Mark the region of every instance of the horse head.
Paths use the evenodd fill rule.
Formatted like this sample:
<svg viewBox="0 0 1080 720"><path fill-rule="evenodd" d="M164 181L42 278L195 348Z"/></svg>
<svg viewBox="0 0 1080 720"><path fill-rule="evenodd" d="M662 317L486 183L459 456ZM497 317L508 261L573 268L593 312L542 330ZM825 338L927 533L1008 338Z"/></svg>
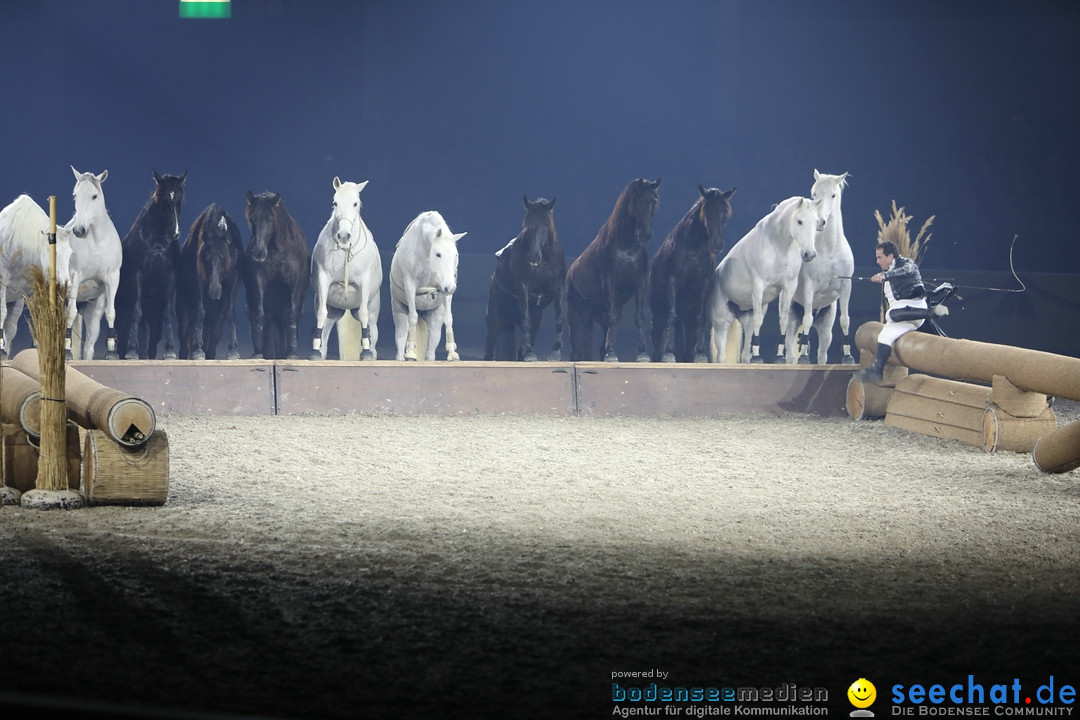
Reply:
<svg viewBox="0 0 1080 720"><path fill-rule="evenodd" d="M652 237L653 216L659 202L658 188L661 182L659 178L655 181L640 178L635 180L628 186L629 194L628 212L634 227L634 241L636 245L643 247L649 243Z"/></svg>
<svg viewBox="0 0 1080 720"><path fill-rule="evenodd" d="M187 173L187 169L179 176L166 174L161 176L151 168L156 185L152 200L153 204L160 208L165 226L165 230L174 240L179 238L180 232L180 213L185 191L184 186Z"/></svg>
<svg viewBox="0 0 1080 720"><path fill-rule="evenodd" d="M815 259L817 255L815 243L816 235L824 226L824 222L820 217L820 201L799 197L789 220L789 229L793 238L798 245L801 258L803 262L809 262Z"/></svg>
<svg viewBox="0 0 1080 720"><path fill-rule="evenodd" d="M452 295L456 290L456 286L458 270L458 252L457 243L466 233L453 234L445 222L428 229L428 266L432 283L441 292L447 295Z"/></svg>
<svg viewBox="0 0 1080 720"><path fill-rule="evenodd" d="M848 173L837 175L823 174L814 169L814 183L811 190L811 200L821 201L821 215L824 223L828 223L834 213L840 213L842 194L847 182Z"/></svg>
<svg viewBox="0 0 1080 720"><path fill-rule="evenodd" d="M527 258L529 265L535 267L541 264L544 248L555 239L556 235L553 217L553 210L556 201L554 198L549 201L544 198L539 198L534 202L530 201L527 196L522 196L526 212L522 225L528 239L527 248Z"/></svg>
<svg viewBox="0 0 1080 720"><path fill-rule="evenodd" d="M76 238L83 239L89 235L93 226L106 212L102 185L108 174L107 169L97 175L90 173L82 173L71 166L76 181L73 191L73 196L75 212L67 226Z"/></svg>
<svg viewBox="0 0 1080 720"><path fill-rule="evenodd" d="M360 183L350 182L343 182L336 176L333 180L333 187L335 191L332 206L332 236L339 249L350 249L362 238L362 221L360 213L362 208L360 193L369 181L364 181Z"/></svg>
<svg viewBox="0 0 1080 720"><path fill-rule="evenodd" d="M710 252L717 254L721 253L725 247L724 238L724 227L732 212L730 201L731 196L735 193L736 187L725 192L715 188L705 188L699 184L698 189L702 199L700 205L700 219L706 230Z"/></svg>
<svg viewBox="0 0 1080 720"><path fill-rule="evenodd" d="M230 240L230 219L225 211L216 204L212 204L204 212L198 236L197 269L199 277L206 280L210 298L216 301L221 300L223 276L233 267L235 261Z"/></svg>
<svg viewBox="0 0 1080 720"><path fill-rule="evenodd" d="M247 204L245 210L245 215L252 233L246 253L253 261L262 262L266 260L269 254L270 243L276 230L277 220L277 210L280 205L281 197L280 193L265 192L255 195L249 190L247 194Z"/></svg>

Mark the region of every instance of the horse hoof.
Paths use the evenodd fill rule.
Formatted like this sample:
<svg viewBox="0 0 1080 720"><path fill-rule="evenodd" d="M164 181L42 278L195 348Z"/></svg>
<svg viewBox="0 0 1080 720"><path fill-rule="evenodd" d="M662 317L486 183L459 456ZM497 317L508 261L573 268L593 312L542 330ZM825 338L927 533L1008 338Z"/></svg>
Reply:
<svg viewBox="0 0 1080 720"><path fill-rule="evenodd" d="M661 362L666 363L676 363L676 358L674 353L664 353L661 357Z"/></svg>
<svg viewBox="0 0 1080 720"><path fill-rule="evenodd" d="M460 355L456 352L448 354L447 361L455 362L460 360Z"/></svg>
<svg viewBox="0 0 1080 720"><path fill-rule="evenodd" d="M647 363L652 361L648 353L639 353L636 358L636 362L643 363Z"/></svg>
<svg viewBox="0 0 1080 720"><path fill-rule="evenodd" d="M365 349L360 352L359 359L362 360L375 360L375 355L373 351L369 349Z"/></svg>
<svg viewBox="0 0 1080 720"><path fill-rule="evenodd" d="M105 354L105 360L119 360L119 354L114 351L110 351Z"/></svg>
<svg viewBox="0 0 1080 720"><path fill-rule="evenodd" d="M706 355L702 354L696 354L693 361L695 363L708 363L708 359Z"/></svg>
<svg viewBox="0 0 1080 720"><path fill-rule="evenodd" d="M856 364L854 357L850 355L844 355L841 361L841 364L848 365L852 365Z"/></svg>
<svg viewBox="0 0 1080 720"><path fill-rule="evenodd" d="M417 357L413 356L412 357L406 356L405 355L404 361L409 362L417 362Z"/></svg>
<svg viewBox="0 0 1080 720"><path fill-rule="evenodd" d="M547 356L547 361L552 362L561 362L561 351L553 351Z"/></svg>
<svg viewBox="0 0 1080 720"><path fill-rule="evenodd" d="M810 365L811 363L808 357L804 356L800 356L797 362L797 364L802 365Z"/></svg>
<svg viewBox="0 0 1080 720"><path fill-rule="evenodd" d="M619 361L616 354L609 354L604 357L604 362L614 363Z"/></svg>
<svg viewBox="0 0 1080 720"><path fill-rule="evenodd" d="M299 356L294 352L287 355L286 359L289 360L298 360Z"/></svg>
<svg viewBox="0 0 1080 720"><path fill-rule="evenodd" d="M323 359L322 358L321 354L317 352L313 352L309 357L309 361L320 361Z"/></svg>
<svg viewBox="0 0 1080 720"><path fill-rule="evenodd" d="M70 350L66 350L65 353L65 360L68 361L72 361L74 358L73 354Z"/></svg>
<svg viewBox="0 0 1080 720"><path fill-rule="evenodd" d="M764 364L764 359L760 356L752 356L750 359L750 364Z"/></svg>
<svg viewBox="0 0 1080 720"><path fill-rule="evenodd" d="M261 353L256 353L258 354L253 354L251 359L256 360L263 360L265 356Z"/></svg>
<svg viewBox="0 0 1080 720"><path fill-rule="evenodd" d="M206 358L205 352L201 351L197 351L191 354L191 360L205 360Z"/></svg>
<svg viewBox="0 0 1080 720"><path fill-rule="evenodd" d="M164 354L162 359L167 360L174 360L178 359L176 352L168 352Z"/></svg>
<svg viewBox="0 0 1080 720"><path fill-rule="evenodd" d="M230 351L226 356L226 360L237 360L241 358L239 352L234 351Z"/></svg>
<svg viewBox="0 0 1080 720"><path fill-rule="evenodd" d="M523 356L522 360L525 362L537 362L538 358L536 354L531 351Z"/></svg>
<svg viewBox="0 0 1080 720"><path fill-rule="evenodd" d="M125 360L138 360L140 359L138 354L133 352L128 352L125 356Z"/></svg>

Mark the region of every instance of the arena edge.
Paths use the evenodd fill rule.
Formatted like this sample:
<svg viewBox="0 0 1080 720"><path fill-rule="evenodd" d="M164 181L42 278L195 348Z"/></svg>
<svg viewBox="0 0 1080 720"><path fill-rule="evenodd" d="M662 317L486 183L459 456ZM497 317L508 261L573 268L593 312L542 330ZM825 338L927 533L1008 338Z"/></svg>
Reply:
<svg viewBox="0 0 1080 720"><path fill-rule="evenodd" d="M799 687L794 683L785 683L775 688L768 687L762 688L745 687L735 688L662 686L652 683L643 687L630 686L624 687L612 682L612 702L809 702L828 702L828 690L824 688Z"/></svg>

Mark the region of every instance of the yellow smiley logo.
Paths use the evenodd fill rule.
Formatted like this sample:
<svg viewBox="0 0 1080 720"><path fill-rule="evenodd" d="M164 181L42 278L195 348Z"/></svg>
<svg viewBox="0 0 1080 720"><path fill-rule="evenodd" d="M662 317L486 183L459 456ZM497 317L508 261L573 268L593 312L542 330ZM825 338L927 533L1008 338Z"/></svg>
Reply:
<svg viewBox="0 0 1080 720"><path fill-rule="evenodd" d="M864 678L860 678L849 687L847 693L849 700L854 707L862 709L868 707L873 704L876 698L876 688L872 683Z"/></svg>

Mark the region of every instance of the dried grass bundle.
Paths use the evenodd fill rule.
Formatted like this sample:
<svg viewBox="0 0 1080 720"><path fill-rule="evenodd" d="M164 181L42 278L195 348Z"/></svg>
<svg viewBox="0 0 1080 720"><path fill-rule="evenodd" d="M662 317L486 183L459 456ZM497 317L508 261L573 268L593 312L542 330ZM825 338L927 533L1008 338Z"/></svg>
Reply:
<svg viewBox="0 0 1080 720"><path fill-rule="evenodd" d="M883 219L879 211L875 210L874 214L879 226L877 242L891 241L896 245L901 256L914 260L917 265L921 263L932 235L927 233L936 216L930 216L922 225L914 241L911 240L907 224L914 218L906 214L903 207L898 208L894 199L892 205L892 215L887 223Z"/></svg>
<svg viewBox="0 0 1080 720"><path fill-rule="evenodd" d="M62 491L68 489L66 424L68 412L65 397L65 311L68 288L66 283L50 286L50 281L37 266L29 271L30 289L26 304L30 312L30 327L38 351L41 387L41 440L36 488L40 490Z"/></svg>

